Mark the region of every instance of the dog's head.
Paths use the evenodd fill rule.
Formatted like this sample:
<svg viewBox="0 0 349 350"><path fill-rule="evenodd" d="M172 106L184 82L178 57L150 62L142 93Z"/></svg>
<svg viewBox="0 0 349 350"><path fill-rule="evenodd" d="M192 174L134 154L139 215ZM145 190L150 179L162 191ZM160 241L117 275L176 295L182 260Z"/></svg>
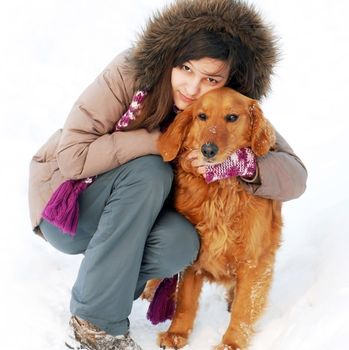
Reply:
<svg viewBox="0 0 349 350"><path fill-rule="evenodd" d="M176 117L165 133L160 136L159 143L160 152L165 161L173 160L176 156L186 150L199 149L201 158L206 162L219 163L223 161L232 153L236 150L243 147L251 147L252 151L258 156L262 156L266 154L275 143L275 136L274 131L270 123L265 119L261 110L256 100L251 99L229 88L225 87L210 91L194 102Z"/></svg>

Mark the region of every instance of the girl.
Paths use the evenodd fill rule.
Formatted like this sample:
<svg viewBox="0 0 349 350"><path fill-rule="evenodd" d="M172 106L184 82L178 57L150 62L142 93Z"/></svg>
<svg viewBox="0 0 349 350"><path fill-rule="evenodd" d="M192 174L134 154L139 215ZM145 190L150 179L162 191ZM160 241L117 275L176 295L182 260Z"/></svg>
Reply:
<svg viewBox="0 0 349 350"><path fill-rule="evenodd" d="M169 277L179 272L194 261L199 249L199 239L194 227L184 218L171 208L170 201L165 201L171 189L173 174L170 165L163 162L156 147L161 128L166 128L180 111L208 91L223 86L229 86L252 98L259 99L268 93L277 51L273 35L254 8L237 0L179 0L151 19L135 46L117 56L82 94L75 103L62 129L53 134L32 159L30 170L29 193L30 211L33 229L57 249L68 254L85 254L72 290L70 309L72 316L70 322L72 333L67 346L78 349L142 349L130 338L128 317L134 300L139 297L148 279ZM253 176L247 179L241 175L240 180L249 191L256 195L285 201L298 197L304 192L307 175L305 167L283 138L278 133L276 149L263 158L257 158L257 167ZM197 149L189 155L193 166L204 178L208 167L197 159ZM73 200L78 194L79 214L74 210Z"/></svg>

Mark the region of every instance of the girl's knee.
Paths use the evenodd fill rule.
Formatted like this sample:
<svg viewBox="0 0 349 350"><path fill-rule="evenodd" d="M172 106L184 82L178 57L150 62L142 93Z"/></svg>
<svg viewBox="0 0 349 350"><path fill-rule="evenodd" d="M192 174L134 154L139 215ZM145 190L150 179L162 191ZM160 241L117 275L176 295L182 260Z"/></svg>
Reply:
<svg viewBox="0 0 349 350"><path fill-rule="evenodd" d="M169 277L181 271L191 264L196 260L200 247L200 239L193 225L181 215L174 211L167 211L164 218L160 218L157 226L151 234L153 237L151 246L147 253L150 255L148 260L152 263L156 263L156 266L148 266L149 270L152 274L151 278Z"/></svg>
<svg viewBox="0 0 349 350"><path fill-rule="evenodd" d="M74 238L62 232L56 227L44 220L40 223L40 228L46 240L55 248L61 252L67 254L74 255L84 253L86 249L89 239L80 239L77 237Z"/></svg>
<svg viewBox="0 0 349 350"><path fill-rule="evenodd" d="M182 238L179 237L166 247L168 249L164 249L163 253L160 258L159 265L160 270L159 273L160 277L168 277L172 276L177 273L184 270L186 267L191 265L196 259L198 255L200 244L198 236L196 232L187 232L187 234Z"/></svg>
<svg viewBox="0 0 349 350"><path fill-rule="evenodd" d="M150 202L151 202L159 198L163 201L169 194L172 186L173 176L173 171L171 165L164 162L160 156L148 155L133 160L123 165L120 170L123 174L122 181L123 185L132 185L132 187L138 186L141 190L142 194L148 198Z"/></svg>
<svg viewBox="0 0 349 350"><path fill-rule="evenodd" d="M198 255L200 247L200 241L199 236L194 226L187 221L186 225L182 225L178 227L174 227L170 230L173 233L171 237L168 241L164 250L165 254L169 257L169 265L173 264L178 271L177 272L192 264L196 259ZM182 266L175 266L177 265L176 261Z"/></svg>
<svg viewBox="0 0 349 350"><path fill-rule="evenodd" d="M172 184L173 176L173 172L172 168L169 163L164 162L160 156L152 155L148 155L136 159L132 161L131 167L134 175L138 177L142 181L143 181L150 187L155 189L160 187L158 186L162 186L169 192Z"/></svg>

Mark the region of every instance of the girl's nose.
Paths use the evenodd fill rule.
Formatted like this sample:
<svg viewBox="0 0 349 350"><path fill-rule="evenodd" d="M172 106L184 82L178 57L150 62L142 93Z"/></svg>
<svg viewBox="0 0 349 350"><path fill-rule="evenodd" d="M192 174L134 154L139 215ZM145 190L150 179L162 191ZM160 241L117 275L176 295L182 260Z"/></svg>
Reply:
<svg viewBox="0 0 349 350"><path fill-rule="evenodd" d="M186 87L186 91L189 96L187 97L195 97L199 94L200 90L200 82L199 82L195 80L190 80L192 81L189 81Z"/></svg>

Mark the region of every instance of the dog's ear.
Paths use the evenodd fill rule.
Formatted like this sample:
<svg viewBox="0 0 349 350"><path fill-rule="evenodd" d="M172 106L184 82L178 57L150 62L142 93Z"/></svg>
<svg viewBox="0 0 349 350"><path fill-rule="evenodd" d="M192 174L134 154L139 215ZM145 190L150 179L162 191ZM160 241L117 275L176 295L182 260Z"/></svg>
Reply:
<svg viewBox="0 0 349 350"><path fill-rule="evenodd" d="M182 112L178 114L168 128L159 138L158 145L162 158L166 161L170 161L174 159L177 155L180 149L186 135L188 131L189 126L192 120L192 109L190 106Z"/></svg>
<svg viewBox="0 0 349 350"><path fill-rule="evenodd" d="M263 156L274 146L276 141L275 132L270 122L264 117L261 109L256 101L253 101L249 108L252 121L251 150L258 156Z"/></svg>

